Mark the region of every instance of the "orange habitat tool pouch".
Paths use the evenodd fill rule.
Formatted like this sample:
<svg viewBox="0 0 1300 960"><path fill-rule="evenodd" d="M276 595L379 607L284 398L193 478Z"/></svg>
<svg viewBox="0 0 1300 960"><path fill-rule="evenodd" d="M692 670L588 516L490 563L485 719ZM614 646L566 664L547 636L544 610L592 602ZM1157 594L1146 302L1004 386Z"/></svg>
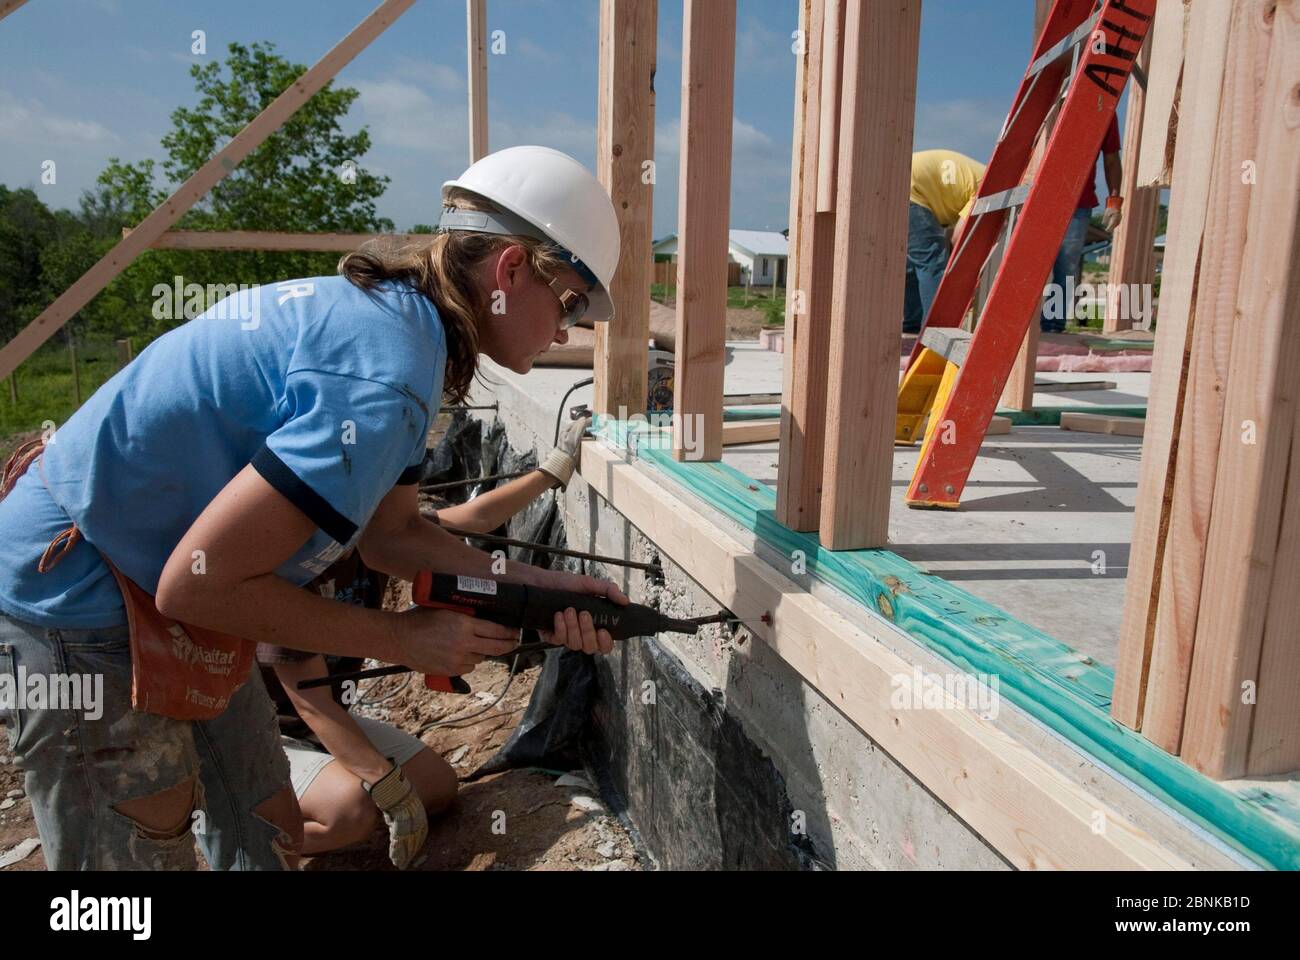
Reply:
<svg viewBox="0 0 1300 960"><path fill-rule="evenodd" d="M166 618L157 609L155 598L121 572L101 553L123 596L129 629L132 666L132 705L135 710L182 720L209 720L221 715L233 695L248 678L255 658L256 645L244 639ZM17 480L40 455L44 445L40 439L21 446L7 462L0 484L0 499L6 496ZM54 538L37 566L42 573L52 569L82 537L75 523Z"/></svg>
<svg viewBox="0 0 1300 960"><path fill-rule="evenodd" d="M122 573L105 558L122 592L128 618L132 664L132 707L137 710L183 720L205 720L214 718L224 711L233 695L248 678L255 658L256 645L241 638L170 619L158 612L154 598Z"/></svg>

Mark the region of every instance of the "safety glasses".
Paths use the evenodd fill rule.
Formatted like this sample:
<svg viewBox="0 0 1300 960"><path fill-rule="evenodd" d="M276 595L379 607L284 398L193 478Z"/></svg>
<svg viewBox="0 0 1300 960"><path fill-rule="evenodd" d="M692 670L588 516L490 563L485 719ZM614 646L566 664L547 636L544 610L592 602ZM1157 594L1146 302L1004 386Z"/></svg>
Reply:
<svg viewBox="0 0 1300 960"><path fill-rule="evenodd" d="M562 308L563 314L560 325L562 330L567 330L576 325L585 313L590 303L585 293L569 288L557 278L549 281L548 285L559 300Z"/></svg>

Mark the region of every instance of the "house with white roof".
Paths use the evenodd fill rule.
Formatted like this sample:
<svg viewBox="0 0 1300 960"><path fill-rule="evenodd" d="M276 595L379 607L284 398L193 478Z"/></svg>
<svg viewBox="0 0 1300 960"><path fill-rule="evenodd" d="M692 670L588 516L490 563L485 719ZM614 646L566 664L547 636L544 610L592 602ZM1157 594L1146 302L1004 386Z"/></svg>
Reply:
<svg viewBox="0 0 1300 960"><path fill-rule="evenodd" d="M778 232L731 229L728 235L728 250L730 259L741 266L741 284L757 286L785 286L788 255L788 241L786 236ZM675 260L677 252L677 236L674 232L654 243L652 249L656 257L668 256Z"/></svg>

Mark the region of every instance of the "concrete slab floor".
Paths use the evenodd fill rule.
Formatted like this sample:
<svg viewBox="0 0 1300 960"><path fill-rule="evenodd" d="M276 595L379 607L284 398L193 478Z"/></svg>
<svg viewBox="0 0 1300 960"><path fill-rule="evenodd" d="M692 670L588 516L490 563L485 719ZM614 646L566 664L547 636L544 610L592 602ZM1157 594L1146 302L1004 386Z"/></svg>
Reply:
<svg viewBox="0 0 1300 960"><path fill-rule="evenodd" d="M986 600L1103 663L1115 665L1142 439L1070 432L1047 426L1016 426L1010 434L988 438L975 465L959 511L911 510L902 499L915 465L918 448L895 448L889 546L899 555ZM1107 380L1117 383L1114 391L1036 391L1035 406L1143 405L1146 401L1150 377L1147 373L1039 373L1038 380L1069 381ZM783 356L748 341L729 342L724 387L726 393L780 392ZM772 443L727 447L723 460L759 482L776 485L778 444ZM591 373L581 369L537 368L520 382L541 405L557 408L565 388ZM564 406L590 401L590 386L575 391Z"/></svg>

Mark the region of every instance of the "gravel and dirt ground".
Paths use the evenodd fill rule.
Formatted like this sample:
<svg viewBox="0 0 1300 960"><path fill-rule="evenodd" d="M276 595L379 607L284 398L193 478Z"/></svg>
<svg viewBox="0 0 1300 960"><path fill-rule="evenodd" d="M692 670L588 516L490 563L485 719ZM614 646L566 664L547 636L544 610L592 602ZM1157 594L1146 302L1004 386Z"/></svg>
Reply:
<svg viewBox="0 0 1300 960"><path fill-rule="evenodd" d="M458 799L450 810L432 822L420 870L643 870L626 830L605 808L595 788L580 774L557 781L556 772L522 769L496 774L462 786ZM421 738L465 776L496 752L522 715L541 667L535 666L517 675L502 703L464 725L434 727ZM465 697L428 691L414 678L393 697L367 711L414 733L431 720L461 716L486 706L499 693L507 678L507 666L488 662L467 677L475 693ZM37 838L30 801L22 792L22 777L7 752L7 737L0 738L0 853L0 864L22 852L24 842ZM304 870L393 870L386 856L386 835L378 830L365 845L305 860ZM40 870L46 866L39 845L18 861L0 867L5 870ZM363 689L368 700L402 682L384 678Z"/></svg>

